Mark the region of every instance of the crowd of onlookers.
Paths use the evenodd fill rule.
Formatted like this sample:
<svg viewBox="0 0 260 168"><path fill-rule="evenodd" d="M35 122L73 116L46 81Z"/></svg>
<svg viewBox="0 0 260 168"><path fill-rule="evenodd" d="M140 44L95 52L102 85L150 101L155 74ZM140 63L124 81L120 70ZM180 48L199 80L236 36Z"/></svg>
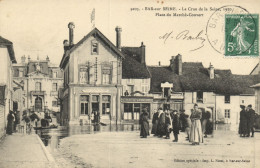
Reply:
<svg viewBox="0 0 260 168"><path fill-rule="evenodd" d="M165 136L166 139L170 139L171 132L173 132L174 139L173 142L178 142L178 135L180 131L185 132L187 136L186 140L190 141L194 145L198 145L203 142L203 137L206 138L208 134L212 134L213 130L213 125L211 117L211 109L199 109L197 104L194 104L194 108L191 111L191 115L186 114L184 109L179 111L167 109L163 111L161 107L153 114L152 121L152 127L151 134L154 134L154 136L163 137ZM149 124L148 120L149 116L146 108L140 116L139 122L141 126L141 130L140 135L142 138L146 138L149 134Z"/></svg>

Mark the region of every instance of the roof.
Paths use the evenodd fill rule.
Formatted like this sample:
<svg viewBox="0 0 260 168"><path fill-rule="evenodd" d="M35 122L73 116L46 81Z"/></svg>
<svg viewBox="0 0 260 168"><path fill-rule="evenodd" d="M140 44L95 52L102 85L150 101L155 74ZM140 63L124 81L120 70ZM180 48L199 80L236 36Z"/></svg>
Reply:
<svg viewBox="0 0 260 168"><path fill-rule="evenodd" d="M254 72L255 74L255 69L256 71L259 65L259 63L257 63L257 64L250 73L251 76ZM258 73L258 72L257 71L257 73Z"/></svg>
<svg viewBox="0 0 260 168"><path fill-rule="evenodd" d="M10 59L12 62L13 63L17 63L15 56L13 47L13 43L10 41L0 36L0 45L3 45L7 47L9 53Z"/></svg>
<svg viewBox="0 0 260 168"><path fill-rule="evenodd" d="M94 36L98 37L113 51L118 55L123 58L125 57L121 51L108 39L96 28L95 28L84 37L76 44L64 54L60 64L60 67L63 68L65 67L67 61L68 61L70 53L72 52L80 46L85 41L90 37L94 35Z"/></svg>
<svg viewBox="0 0 260 168"><path fill-rule="evenodd" d="M133 78L134 79L151 78L151 76L146 65L141 63L140 62L139 57L140 59L141 50L140 52L141 47L122 47L122 52L124 53L125 57L122 62L122 78L125 79Z"/></svg>
<svg viewBox="0 0 260 168"><path fill-rule="evenodd" d="M195 62L186 62L182 64L183 69L182 71L182 75L179 75L173 71L171 69L169 66L148 66L152 76L151 83L151 92L161 92L161 88L160 84L166 82L173 83L173 92L197 91L212 92L219 94L228 94L232 95L249 94L254 94L254 89L249 87L253 85L253 84L260 83L260 77L256 75L233 75L230 70L225 70L215 69L215 74L214 79L210 79L208 72L208 68L203 67L202 63L198 62L194 63Z"/></svg>

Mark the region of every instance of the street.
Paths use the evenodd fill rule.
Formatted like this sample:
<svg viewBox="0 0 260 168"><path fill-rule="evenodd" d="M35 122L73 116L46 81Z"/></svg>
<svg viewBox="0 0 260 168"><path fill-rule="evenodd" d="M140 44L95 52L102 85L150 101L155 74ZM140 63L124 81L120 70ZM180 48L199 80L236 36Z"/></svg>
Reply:
<svg viewBox="0 0 260 168"><path fill-rule="evenodd" d="M255 146L260 145L259 141L260 137L258 132L254 138L240 138L236 130L227 126L220 125L218 130L214 131L214 135L204 139L204 143L198 146L193 146L187 141L185 141L185 134L181 132L179 135L179 142L177 143L172 142L173 138L172 134L170 139L159 138L151 135L147 139L139 137L139 132L136 128L132 131L102 131L97 132L93 131L87 132L84 127L72 128L72 132L79 131L74 135L60 139L57 138L62 135L54 131L49 133L50 138L47 148L54 157L57 163L61 167L71 167L72 165L76 167L109 167L113 168L124 167L198 167L241 167L245 168L260 167L259 161L255 158L259 158L260 150ZM86 132L81 135L80 129Z"/></svg>

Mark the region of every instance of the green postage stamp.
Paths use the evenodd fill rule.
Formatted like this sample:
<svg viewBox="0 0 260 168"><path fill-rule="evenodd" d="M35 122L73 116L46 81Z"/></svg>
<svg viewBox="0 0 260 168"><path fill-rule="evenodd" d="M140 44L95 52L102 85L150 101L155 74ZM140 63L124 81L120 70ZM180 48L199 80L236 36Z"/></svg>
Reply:
<svg viewBox="0 0 260 168"><path fill-rule="evenodd" d="M259 31L258 33L259 27L259 15L257 14L226 14L225 17L225 56L259 56Z"/></svg>

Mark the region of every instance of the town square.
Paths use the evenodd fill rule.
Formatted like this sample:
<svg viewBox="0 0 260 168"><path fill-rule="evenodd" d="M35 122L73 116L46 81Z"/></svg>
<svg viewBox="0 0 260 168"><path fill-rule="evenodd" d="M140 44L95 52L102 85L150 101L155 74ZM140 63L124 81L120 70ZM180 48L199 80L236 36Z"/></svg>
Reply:
<svg viewBox="0 0 260 168"><path fill-rule="evenodd" d="M132 167L144 168L153 167L185 167L190 168L205 167L242 167L251 168L260 167L260 105L259 8L256 1L234 5L218 1L219 3L199 1L199 6L188 0L182 3L177 1L142 1L128 0L124 2L116 0L101 1L75 0L34 1L2 0L0 6L0 164L2 168L25 167L87 167L117 168Z"/></svg>

